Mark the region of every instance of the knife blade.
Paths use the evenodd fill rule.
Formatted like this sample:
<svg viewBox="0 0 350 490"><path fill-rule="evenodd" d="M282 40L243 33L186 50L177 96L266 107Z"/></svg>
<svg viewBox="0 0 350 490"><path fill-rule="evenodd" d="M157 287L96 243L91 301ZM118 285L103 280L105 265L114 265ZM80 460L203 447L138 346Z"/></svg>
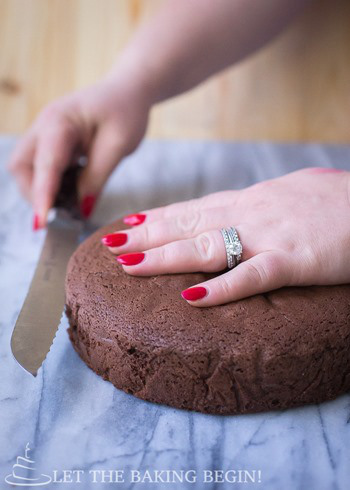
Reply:
<svg viewBox="0 0 350 490"><path fill-rule="evenodd" d="M64 286L67 263L78 244L83 228L83 222L73 203L71 196L76 194L75 187L78 172L74 171L74 184L72 188L72 174L71 169L68 173L68 179L63 179L63 184L56 202L61 207L55 207L53 219L48 223L45 240L31 284L13 331L11 342L12 353L17 361L23 368L35 377L49 351L62 317L65 303L65 291ZM68 181L70 185L69 192L63 187ZM67 202L68 209L64 209ZM67 199L63 198L66 192Z"/></svg>

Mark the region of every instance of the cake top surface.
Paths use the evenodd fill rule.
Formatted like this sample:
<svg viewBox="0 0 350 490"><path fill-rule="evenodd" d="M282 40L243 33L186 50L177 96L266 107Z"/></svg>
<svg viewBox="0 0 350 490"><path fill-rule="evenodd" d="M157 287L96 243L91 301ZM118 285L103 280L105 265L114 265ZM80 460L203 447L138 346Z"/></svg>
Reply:
<svg viewBox="0 0 350 490"><path fill-rule="evenodd" d="M333 336L346 335L350 321L350 285L330 286L288 287L223 305L206 308L199 308L189 305L181 296L181 291L214 276L208 273L172 274L148 277L131 276L126 273L106 247L101 244L101 236L127 227L120 219L96 232L79 246L69 262L66 281L66 294L86 316L98 319L99 336L105 343L116 337L124 336L150 345L154 350L167 348L189 353L219 349L222 355L243 352L246 357L247 352L262 351L267 356L293 349L298 356L308 353L314 348L315 352Z"/></svg>

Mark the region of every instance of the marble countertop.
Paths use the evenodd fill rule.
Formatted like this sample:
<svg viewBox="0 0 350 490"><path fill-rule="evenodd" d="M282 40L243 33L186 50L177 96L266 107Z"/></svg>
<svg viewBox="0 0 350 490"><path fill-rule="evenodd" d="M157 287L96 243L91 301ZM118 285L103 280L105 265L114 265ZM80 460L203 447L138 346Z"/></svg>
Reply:
<svg viewBox="0 0 350 490"><path fill-rule="evenodd" d="M44 232L31 232L31 208L19 195L14 182L4 168L15 139L2 137L0 141L0 302L0 488L11 488L3 479L12 473L16 458L24 455L26 444L30 445L30 456L41 479L52 478L48 488L60 489L69 488L97 489L104 488L161 488L192 489L236 488L341 490L350 488L350 394L324 404L283 411L241 416L212 416L178 410L145 402L119 391L93 373L80 359L72 348L66 332L67 322L63 320L49 354L36 379L24 372L12 357L10 346L11 333L31 279L44 237ZM350 146L290 145L145 141L137 152L125 160L114 173L108 184L92 219L94 225L99 226L129 212L202 195L227 188L238 188L306 166L333 166L350 170ZM217 469L216 482L209 482Z"/></svg>

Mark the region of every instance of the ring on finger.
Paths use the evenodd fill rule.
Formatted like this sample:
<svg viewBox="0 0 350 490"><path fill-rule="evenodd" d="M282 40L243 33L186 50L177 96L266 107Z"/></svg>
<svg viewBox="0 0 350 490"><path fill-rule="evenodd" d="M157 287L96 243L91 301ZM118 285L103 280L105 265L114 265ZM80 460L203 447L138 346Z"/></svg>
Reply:
<svg viewBox="0 0 350 490"><path fill-rule="evenodd" d="M220 230L223 237L226 251L227 259L227 265L230 270L235 267L241 262L243 250L242 244L239 238L237 231L234 226L227 228L223 228Z"/></svg>

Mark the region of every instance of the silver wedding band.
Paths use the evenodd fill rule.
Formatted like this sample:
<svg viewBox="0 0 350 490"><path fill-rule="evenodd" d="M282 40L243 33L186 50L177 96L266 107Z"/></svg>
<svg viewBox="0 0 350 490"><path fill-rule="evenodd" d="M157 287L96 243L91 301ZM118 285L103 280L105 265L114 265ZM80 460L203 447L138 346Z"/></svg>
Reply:
<svg viewBox="0 0 350 490"><path fill-rule="evenodd" d="M229 228L222 228L221 231L223 237L226 250L227 260L227 265L229 269L236 267L240 263L242 256L243 248L237 232L233 226Z"/></svg>

